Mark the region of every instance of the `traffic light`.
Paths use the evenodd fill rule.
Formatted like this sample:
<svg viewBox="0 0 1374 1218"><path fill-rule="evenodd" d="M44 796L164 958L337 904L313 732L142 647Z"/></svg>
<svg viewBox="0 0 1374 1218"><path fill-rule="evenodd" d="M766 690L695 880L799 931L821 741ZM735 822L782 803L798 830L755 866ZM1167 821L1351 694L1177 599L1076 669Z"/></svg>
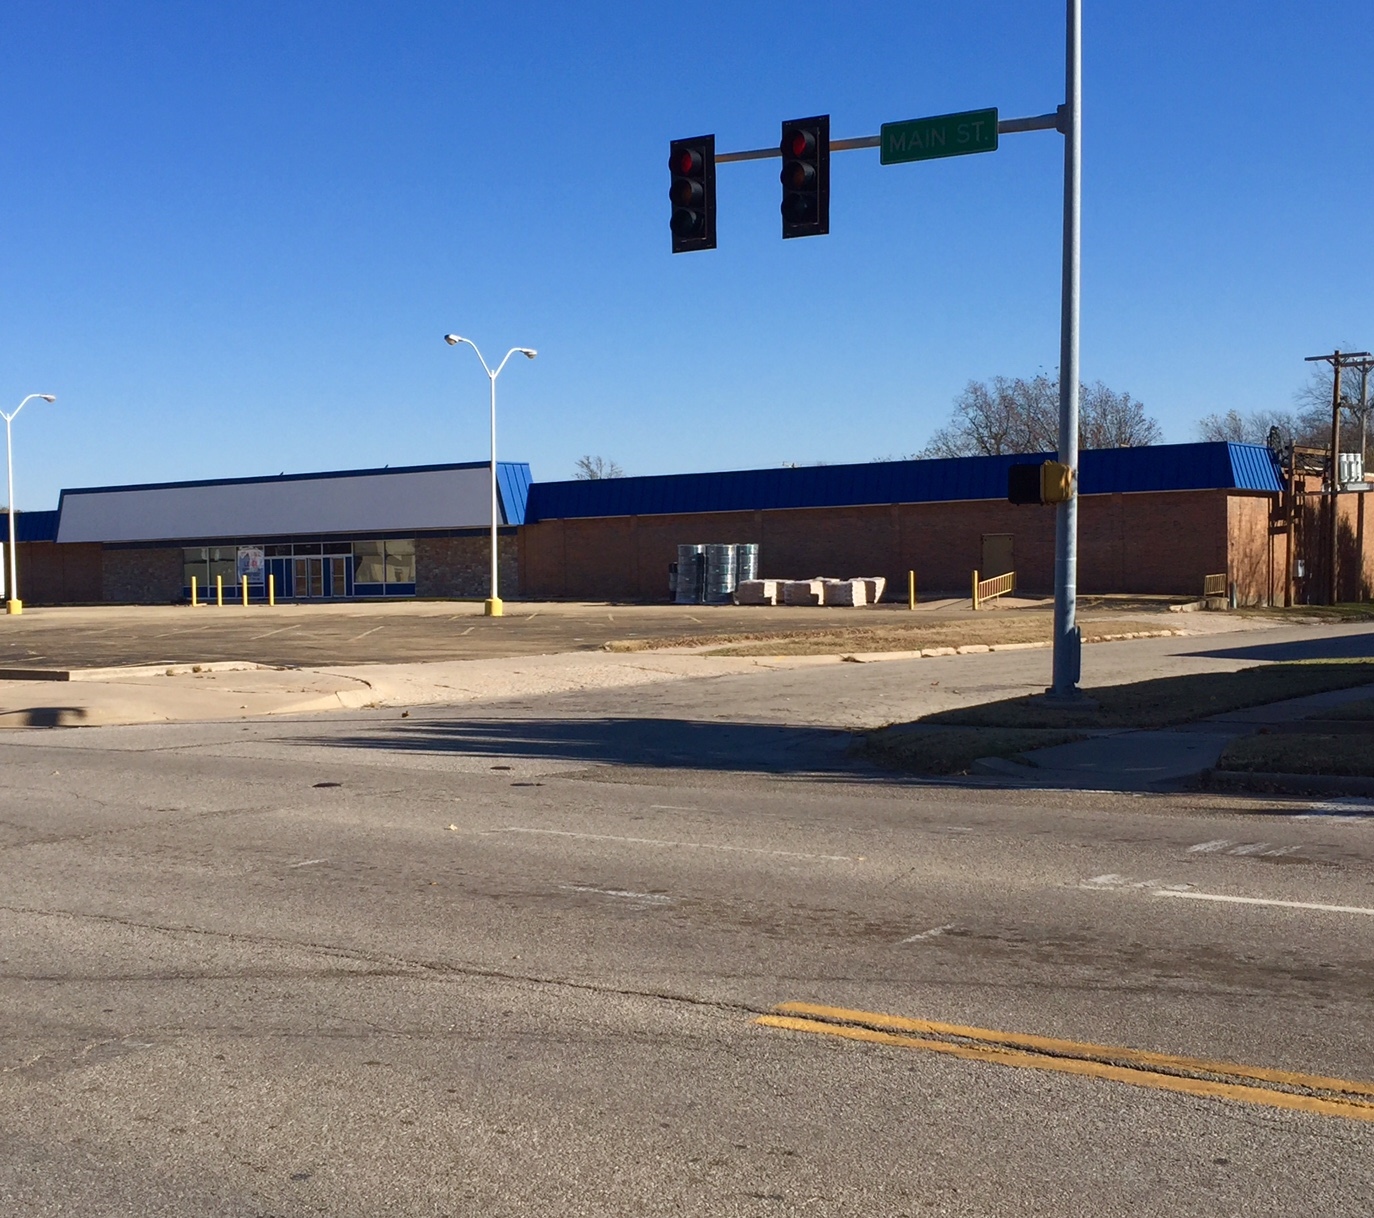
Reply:
<svg viewBox="0 0 1374 1218"><path fill-rule="evenodd" d="M1041 503L1041 473L1039 464L1019 463L1008 466L1008 499L1012 504L1021 505L1032 504L1037 505Z"/></svg>
<svg viewBox="0 0 1374 1218"><path fill-rule="evenodd" d="M669 195L672 205L671 221L672 253L716 248L716 220L715 157L714 134L699 137L672 141L669 162L672 177Z"/></svg>
<svg viewBox="0 0 1374 1218"><path fill-rule="evenodd" d="M1013 504L1051 504L1068 501L1074 494L1075 473L1070 467L1057 461L1047 461L1042 463L1016 463L1008 467L1008 500Z"/></svg>
<svg viewBox="0 0 1374 1218"><path fill-rule="evenodd" d="M783 191L781 206L783 238L829 234L829 115L783 122L780 148L783 164L780 175Z"/></svg>
<svg viewBox="0 0 1374 1218"><path fill-rule="evenodd" d="M1075 471L1067 465L1059 462L1051 461L1043 464L1040 469L1041 479L1041 502L1048 504L1066 502L1074 496Z"/></svg>

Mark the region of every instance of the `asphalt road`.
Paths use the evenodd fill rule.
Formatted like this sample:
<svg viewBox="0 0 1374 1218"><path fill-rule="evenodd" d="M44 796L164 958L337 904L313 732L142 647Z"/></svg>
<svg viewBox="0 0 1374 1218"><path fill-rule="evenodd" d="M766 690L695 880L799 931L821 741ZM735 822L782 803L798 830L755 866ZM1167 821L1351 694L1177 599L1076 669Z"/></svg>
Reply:
<svg viewBox="0 0 1374 1218"><path fill-rule="evenodd" d="M1226 1100L1061 1069L757 1024L781 1003L802 1002L1349 1079L1374 1081L1374 819L1256 800L980 790L920 785L848 767L821 733L775 734L707 758L688 728L648 750L606 747L614 716L566 716L553 743L515 706L458 711L13 734L0 743L0 1213L18 1215L624 1215L1366 1215L1374 1209L1374 1122L1276 1107L1262 1095Z"/></svg>

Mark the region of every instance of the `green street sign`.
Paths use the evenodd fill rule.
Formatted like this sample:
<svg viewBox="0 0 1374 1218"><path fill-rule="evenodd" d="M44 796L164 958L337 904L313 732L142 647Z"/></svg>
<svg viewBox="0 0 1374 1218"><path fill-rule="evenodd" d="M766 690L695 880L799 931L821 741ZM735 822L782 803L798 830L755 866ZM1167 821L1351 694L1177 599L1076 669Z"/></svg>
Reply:
<svg viewBox="0 0 1374 1218"><path fill-rule="evenodd" d="M998 146L998 110L992 108L885 124L880 129L880 160L883 165L902 163L996 150Z"/></svg>

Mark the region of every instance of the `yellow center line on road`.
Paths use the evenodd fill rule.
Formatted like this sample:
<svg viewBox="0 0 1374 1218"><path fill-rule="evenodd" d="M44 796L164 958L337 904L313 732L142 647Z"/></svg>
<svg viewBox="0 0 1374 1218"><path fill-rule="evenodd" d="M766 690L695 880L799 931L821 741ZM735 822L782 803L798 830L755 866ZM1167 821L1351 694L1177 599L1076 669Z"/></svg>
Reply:
<svg viewBox="0 0 1374 1218"><path fill-rule="evenodd" d="M1089 1077L1203 1097L1236 1101L1374 1123L1374 1102L1362 1097L1374 1097L1374 1083L1264 1068L958 1025L848 1009L793 1002L775 1007L775 1013L758 1017L754 1022L763 1026L948 1054L961 1059Z"/></svg>

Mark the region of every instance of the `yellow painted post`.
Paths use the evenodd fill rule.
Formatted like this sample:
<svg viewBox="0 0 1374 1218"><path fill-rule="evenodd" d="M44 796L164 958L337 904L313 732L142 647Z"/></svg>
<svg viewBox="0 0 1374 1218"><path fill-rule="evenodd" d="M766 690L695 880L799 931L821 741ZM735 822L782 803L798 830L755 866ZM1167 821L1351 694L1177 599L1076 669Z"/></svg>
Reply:
<svg viewBox="0 0 1374 1218"><path fill-rule="evenodd" d="M248 607L249 603L249 577L245 574L242 578L241 582L242 596L242 603L244 607Z"/></svg>
<svg viewBox="0 0 1374 1218"><path fill-rule="evenodd" d="M979 572L975 569L972 575L972 607L975 611L980 608L979 599Z"/></svg>
<svg viewBox="0 0 1374 1218"><path fill-rule="evenodd" d="M269 606L275 606L275 577L273 572L268 572L268 602Z"/></svg>
<svg viewBox="0 0 1374 1218"><path fill-rule="evenodd" d="M193 574L190 578L190 603L192 607L198 607L197 590L197 577Z"/></svg>
<svg viewBox="0 0 1374 1218"><path fill-rule="evenodd" d="M915 570L909 570L908 575L908 609L914 611L917 602Z"/></svg>
<svg viewBox="0 0 1374 1218"><path fill-rule="evenodd" d="M223 577L221 573L216 576L216 602L219 607L223 607Z"/></svg>

